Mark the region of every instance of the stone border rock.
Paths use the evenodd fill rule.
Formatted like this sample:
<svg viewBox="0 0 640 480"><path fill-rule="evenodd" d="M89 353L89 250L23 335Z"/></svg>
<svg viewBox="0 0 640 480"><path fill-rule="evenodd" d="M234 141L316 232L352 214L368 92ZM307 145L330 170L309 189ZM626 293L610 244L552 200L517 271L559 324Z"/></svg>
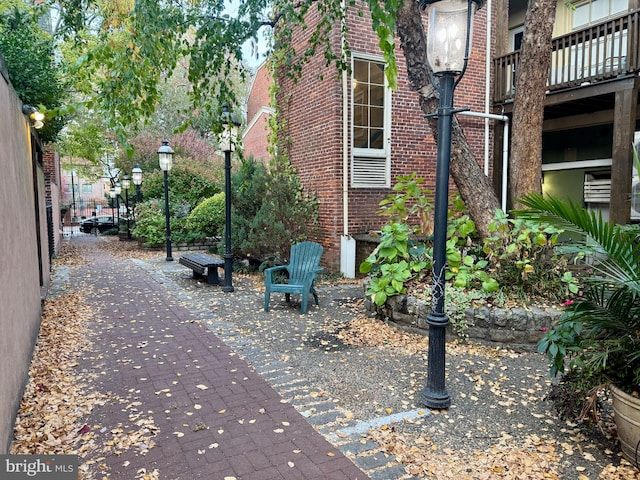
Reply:
<svg viewBox="0 0 640 480"><path fill-rule="evenodd" d="M465 310L466 321L469 327L466 332L469 338L493 344L507 344L511 346L531 346L536 344L543 334L544 330L553 326L561 313L558 309L547 307L530 306L526 308L520 307L509 309L485 306L481 306L477 308L469 308ZM380 307L376 306L368 295L364 295L364 306L366 311L370 313L392 321L402 326L407 326L423 330L428 330L426 319L430 306L428 301L411 296L401 295L389 297L384 305ZM450 328L450 334L454 333Z"/></svg>

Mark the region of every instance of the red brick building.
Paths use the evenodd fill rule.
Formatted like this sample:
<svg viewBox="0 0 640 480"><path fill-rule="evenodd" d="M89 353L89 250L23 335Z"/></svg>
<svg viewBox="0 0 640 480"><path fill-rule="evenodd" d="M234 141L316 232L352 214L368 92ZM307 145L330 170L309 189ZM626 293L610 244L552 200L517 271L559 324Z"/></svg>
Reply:
<svg viewBox="0 0 640 480"><path fill-rule="evenodd" d="M340 269L346 276L358 271L354 239L380 229L383 222L376 213L379 203L391 190L397 177L415 172L426 180L426 188L432 188L435 180L436 147L423 113L419 107L417 94L409 89L403 53L397 50L399 75L397 91L392 91L387 87L384 72L385 64L378 46L378 40L367 15L358 16L358 8L367 10L365 3L349 9L347 43L350 51L351 73L340 74L333 65L326 68L323 56L316 56L305 65L302 77L296 82L280 74L277 101L279 117L286 127L286 138L279 142L299 175L306 190L315 192L320 203L321 237L317 239L325 248L323 262L331 268ZM482 112L484 101L485 56L483 48L474 48L468 71L456 90L455 105ZM485 132L482 119L465 117L460 119L475 154L482 159ZM263 90L264 75L260 69L249 99L248 122L252 122ZM475 22L474 44L483 46L485 42L486 11L480 10ZM303 49L312 28L297 30L294 39L298 51ZM340 46L340 30L337 24L331 34L334 45ZM319 21L317 12L311 12L307 19L307 26ZM254 153L254 145L245 143L245 154ZM251 130L245 138L254 139Z"/></svg>
<svg viewBox="0 0 640 480"><path fill-rule="evenodd" d="M390 192L398 176L414 172L427 179L425 189L434 187L436 147L418 103L418 95L409 89L403 54L398 48L398 90L391 92L384 84L384 63L368 15L358 16L358 10L368 12L367 4L359 3L348 11L346 41L350 51L351 73L341 76L333 66L327 68L321 54L308 63L297 83L280 74L277 107L288 137L279 141L298 173L305 188L316 193L320 203L321 236L317 240L325 246L324 264L350 274L356 266L353 239L379 228L382 220L375 214L380 201ZM640 150L640 55L639 0L600 0L596 9L591 1L577 2L567 9L564 0L557 1L544 113L542 167L542 191L600 211L616 223L640 222L640 176L633 168L633 145ZM515 0L496 2L490 0L475 14L471 57L468 68L454 95L455 107L481 114L501 114L508 120L513 114L515 79L523 35L526 3ZM487 175L492 175L497 192L501 195L509 142L502 122L459 114L459 119L473 152ZM298 29L293 39L298 51L303 50L312 28ZM339 52L340 30L337 24L331 34L331 40ZM308 13L307 27L320 21L316 12Z"/></svg>
<svg viewBox="0 0 640 480"><path fill-rule="evenodd" d="M257 69L250 90L247 107L247 125L243 133L243 141L244 149L246 156L251 155L256 159L268 160L269 156L268 149L268 124L269 118L274 112L270 98L270 87L272 84L272 79L268 63L264 61Z"/></svg>

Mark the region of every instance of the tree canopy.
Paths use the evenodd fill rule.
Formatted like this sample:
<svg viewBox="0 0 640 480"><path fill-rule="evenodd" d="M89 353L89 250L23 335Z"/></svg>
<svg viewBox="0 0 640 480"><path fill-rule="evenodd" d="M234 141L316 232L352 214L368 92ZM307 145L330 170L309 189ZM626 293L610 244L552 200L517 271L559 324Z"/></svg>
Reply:
<svg viewBox="0 0 640 480"><path fill-rule="evenodd" d="M127 129L150 116L161 98L160 84L172 76L178 61L186 60L191 108L202 111L216 122L223 101L238 109L238 102L233 86L233 71L242 80L248 73L244 66L242 45L249 40L256 40L261 29L274 27L274 57L279 65L286 65L287 75L298 76L308 58L322 54L327 65L334 63L339 68L348 68L348 57L343 54L342 45L331 42L336 28L346 29L347 8L369 9L373 27L379 38L379 45L387 62L386 73L391 85L396 86L397 68L395 59L396 33L400 38L407 64L411 88L417 92L417 100L426 112L434 111L438 96L437 89L430 88L421 10L416 0L367 0L359 4L352 0L256 0L239 2L237 11L230 15L223 0L192 0L188 2L159 2L155 0L121 0L117 2L103 2L99 0L50 0L59 11L58 32L70 46L66 58L75 84L88 109L103 115L106 126L121 138L126 138ZM452 165L452 175L482 234L499 204L489 181L484 176L472 154L460 126L454 125ZM293 41L296 28L310 29L309 41L301 46ZM213 122L212 133L220 132L221 125ZM308 25L304 21L312 12L315 20ZM481 179L472 183L464 181L470 177ZM430 123L435 138L436 125Z"/></svg>
<svg viewBox="0 0 640 480"><path fill-rule="evenodd" d="M439 94L431 84L427 59L421 7L416 0L365 0L361 3L354 0L254 0L237 2L237 10L231 11L225 0L197 0L170 2L151 0L47 0L45 4L53 10L51 29L59 42L66 78L73 79L74 96L93 114L100 116L106 129L113 132L120 141L133 137L136 129L157 110L162 96L162 85L172 79L179 63L184 66L184 83L190 109L211 121L211 133L221 132L220 117L222 101L238 111L240 102L235 85L249 74L243 62L243 43L256 40L263 29L273 29L274 58L293 76L299 75L308 57L322 55L327 64L335 63L338 68L348 68L348 57L330 33L347 27L346 14L348 8L357 8L362 16L367 8L383 54L387 62L386 72L391 86L395 86L398 72L395 59L396 41L398 37L406 60L409 85L416 93L417 102L426 113L436 110ZM483 174L470 150L462 130L454 117L451 174L481 233L486 235L486 228L499 205L491 184ZM296 28L310 29L309 41L303 45L293 42ZM435 139L438 128L434 119L428 121ZM312 12L316 20L306 25L305 20ZM533 57L532 68L539 68ZM519 66L520 71L528 67L524 63ZM25 0L0 0L6 3Z"/></svg>
<svg viewBox="0 0 640 480"><path fill-rule="evenodd" d="M67 96L61 68L56 59L54 38L41 28L37 20L43 18L45 9L30 7L21 0L0 0L0 52L4 56L11 83L23 103L44 110L55 110L66 101ZM39 136L45 141L54 141L64 125L64 117L58 114L48 116Z"/></svg>

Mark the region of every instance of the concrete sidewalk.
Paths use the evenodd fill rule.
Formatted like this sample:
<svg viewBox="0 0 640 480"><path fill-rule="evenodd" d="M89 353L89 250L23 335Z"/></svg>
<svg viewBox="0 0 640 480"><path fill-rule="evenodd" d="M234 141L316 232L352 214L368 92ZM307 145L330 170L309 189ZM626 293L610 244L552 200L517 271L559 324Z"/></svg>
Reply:
<svg viewBox="0 0 640 480"><path fill-rule="evenodd" d="M301 479L339 479L352 480L369 478L313 427L302 415L214 333L203 325L171 292L171 283L153 266L131 259L117 258L106 251L90 246L102 241L101 237L79 236L71 241L90 250L90 263L68 268L62 276L56 275L52 292L68 289L80 291L95 311L92 355L86 358L81 367L96 374L99 392L109 392L110 400L92 411L88 424L97 433L96 443L106 443L104 457L91 459L97 464L106 465L111 479L132 479L157 470L157 479L236 479L240 480ZM142 430L136 449L126 444L125 436L117 436L118 432L135 436Z"/></svg>

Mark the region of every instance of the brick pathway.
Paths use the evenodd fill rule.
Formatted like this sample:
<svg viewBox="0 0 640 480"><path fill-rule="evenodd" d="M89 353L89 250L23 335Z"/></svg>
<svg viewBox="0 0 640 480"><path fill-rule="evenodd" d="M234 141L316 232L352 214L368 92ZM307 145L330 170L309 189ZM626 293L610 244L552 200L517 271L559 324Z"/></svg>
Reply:
<svg viewBox="0 0 640 480"><path fill-rule="evenodd" d="M211 331L205 327L169 293L161 277L150 274L131 260L118 259L100 249L91 253L91 264L69 269L68 286L85 293L86 299L96 309L93 356L80 366L96 373L100 392L110 392L110 400L92 412L89 424L97 435L96 443L107 445L107 453L95 463L108 465L111 479L134 479L157 470L159 479L219 479L234 478L238 480L305 479L335 479L356 480L369 478L311 426L301 414ZM135 446L126 444L128 438L138 438ZM92 242L101 240L86 238L73 241Z"/></svg>

